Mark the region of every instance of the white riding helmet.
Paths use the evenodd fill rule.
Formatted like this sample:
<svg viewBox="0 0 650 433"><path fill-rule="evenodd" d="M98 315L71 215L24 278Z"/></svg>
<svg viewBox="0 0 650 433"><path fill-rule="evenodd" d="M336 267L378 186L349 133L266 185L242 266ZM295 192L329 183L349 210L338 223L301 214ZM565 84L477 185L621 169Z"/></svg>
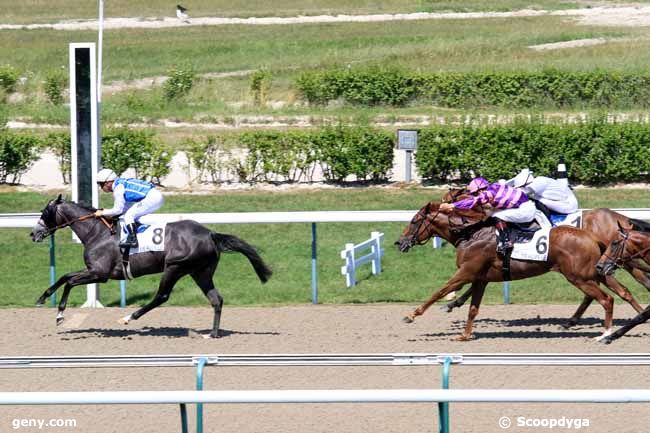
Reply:
<svg viewBox="0 0 650 433"><path fill-rule="evenodd" d="M520 173L512 179L512 186L516 188L521 188L526 186L530 184L534 179L533 173L527 168L525 168L520 171Z"/></svg>
<svg viewBox="0 0 650 433"><path fill-rule="evenodd" d="M111 182L117 179L117 174L112 170L105 168L100 170L97 174L96 179L97 179L97 183L101 184L102 183Z"/></svg>

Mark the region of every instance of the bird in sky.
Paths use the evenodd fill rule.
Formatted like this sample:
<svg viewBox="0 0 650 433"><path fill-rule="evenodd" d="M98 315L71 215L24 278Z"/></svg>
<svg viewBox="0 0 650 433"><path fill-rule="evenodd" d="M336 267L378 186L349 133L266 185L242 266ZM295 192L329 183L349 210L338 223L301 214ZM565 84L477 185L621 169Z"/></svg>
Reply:
<svg viewBox="0 0 650 433"><path fill-rule="evenodd" d="M177 5L176 8L176 15L178 19L186 23L189 23L189 17L187 13L187 9L181 5Z"/></svg>

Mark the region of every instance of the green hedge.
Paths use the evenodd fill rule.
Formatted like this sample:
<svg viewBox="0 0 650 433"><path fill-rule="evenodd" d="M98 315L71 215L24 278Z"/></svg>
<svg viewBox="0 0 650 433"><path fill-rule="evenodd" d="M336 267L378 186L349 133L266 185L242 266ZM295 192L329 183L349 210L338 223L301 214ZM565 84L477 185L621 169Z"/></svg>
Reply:
<svg viewBox="0 0 650 433"><path fill-rule="evenodd" d="M6 129L0 128L0 183L18 183L22 174L24 174L38 158L40 153L40 140L34 135L23 133L15 133Z"/></svg>
<svg viewBox="0 0 650 433"><path fill-rule="evenodd" d="M523 167L528 167L538 175L552 175L555 171L559 155L565 155L571 180L578 183L597 184L624 182L650 182L650 124L632 122L609 123L603 118L576 124L550 124L542 122L517 122L512 124L495 126L434 126L420 131L416 163L419 173L429 181L446 183L449 179L467 181L474 175L481 175L493 181L502 178L510 178Z"/></svg>
<svg viewBox="0 0 650 433"><path fill-rule="evenodd" d="M165 148L152 131L146 130L133 130L126 128L122 128L105 132L102 137L102 165L115 171L118 175L130 168L134 168L136 177L148 179L159 184L162 177L166 176L170 170L171 154Z"/></svg>
<svg viewBox="0 0 650 433"><path fill-rule="evenodd" d="M166 148L156 137L153 131L145 130L132 130L125 128L103 131L102 144L102 165L115 171L118 175L130 168L134 169L137 177L145 178L157 183L170 172L171 153ZM44 140L44 146L54 152L58 160L64 183L70 183L71 144L69 132L56 132L47 134Z"/></svg>
<svg viewBox="0 0 650 433"><path fill-rule="evenodd" d="M204 141L190 140L186 147L190 160L202 179L206 176L214 182L228 177L251 183L262 181L270 182L283 181L293 182L302 181L313 182L315 170L319 165L326 180L340 183L351 180L383 181L388 179L392 167L394 142L392 133L383 130L367 127L347 127L341 125L311 130L266 131L245 132L238 136L226 138L211 136ZM245 151L242 155L233 154L231 146L240 147ZM229 146L225 145L225 141L230 141Z"/></svg>
<svg viewBox="0 0 650 433"><path fill-rule="evenodd" d="M575 72L552 70L531 73L523 72L456 73L452 72L424 73L375 66L361 69L336 69L304 72L295 80L295 85L302 98L313 104L326 104L334 100L341 99L350 104L401 106L415 102L453 108L475 108L485 106L494 106L512 108L613 108L650 108L650 75L635 75L601 71Z"/></svg>

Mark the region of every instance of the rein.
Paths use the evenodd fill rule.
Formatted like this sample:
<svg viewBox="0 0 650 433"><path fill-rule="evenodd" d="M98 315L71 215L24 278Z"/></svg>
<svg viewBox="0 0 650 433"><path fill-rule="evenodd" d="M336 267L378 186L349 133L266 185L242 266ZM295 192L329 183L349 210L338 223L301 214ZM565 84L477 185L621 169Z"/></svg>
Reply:
<svg viewBox="0 0 650 433"><path fill-rule="evenodd" d="M423 242L416 238L419 232L420 234L420 230L423 224L428 224L424 227L427 231L431 225L431 221L434 221L441 212L439 208L434 216L430 220L428 214L422 213L422 219L417 225L412 236L414 240L416 245L424 245L430 240L432 236L427 237Z"/></svg>
<svg viewBox="0 0 650 433"><path fill-rule="evenodd" d="M94 213L90 213L79 217L70 221L67 221L62 224L56 226L52 228L46 227L47 231L46 236L53 234L56 230L67 227L79 222L93 218L98 218L111 232L113 228L113 224L108 222L104 216L99 217L95 217ZM57 214L59 214L58 209L57 210Z"/></svg>
<svg viewBox="0 0 650 433"><path fill-rule="evenodd" d="M621 235L623 238L620 247L613 256L605 255L606 258L612 262L617 266L620 266L641 257L650 250L650 247L647 247L635 253L628 256L624 256L626 249L625 244L629 238L629 234L627 233Z"/></svg>

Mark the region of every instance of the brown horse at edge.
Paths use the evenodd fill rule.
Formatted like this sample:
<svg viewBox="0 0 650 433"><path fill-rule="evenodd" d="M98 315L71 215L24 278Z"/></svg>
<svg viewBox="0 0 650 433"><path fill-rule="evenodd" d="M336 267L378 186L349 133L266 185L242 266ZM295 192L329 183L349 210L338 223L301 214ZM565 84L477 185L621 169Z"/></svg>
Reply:
<svg viewBox="0 0 650 433"><path fill-rule="evenodd" d="M456 262L458 269L445 285L404 319L408 324L424 313L431 305L451 292L457 291L467 284L471 284L471 305L465 330L457 339L461 341L471 340L473 325L486 287L489 282L503 282L501 257L496 253L496 239L494 226L481 224L485 219L485 213L474 210L464 211L456 210L447 215L439 210L439 203L431 202L420 209L395 243L400 251L405 252L415 245L423 244L432 237L437 236L444 239L456 247ZM561 226L550 230L548 262L511 260L511 279L516 280L541 275L550 271L557 271L564 275L567 280L585 294L585 299L595 299L605 309L604 332L600 338L604 338L612 332L613 314L613 298L600 288L599 283L603 283L618 293L630 292L611 276L602 276L597 273L595 267L605 249L591 233L568 226Z"/></svg>
<svg viewBox="0 0 650 433"><path fill-rule="evenodd" d="M621 226L630 229L650 231L650 224L629 218L621 214L606 208L596 208L582 212L580 228L589 231L602 244L606 247L618 237L618 227ZM632 277L650 292L650 273L638 267L631 266L629 262L621 265ZM582 302L564 327L569 328L575 326L584 313L594 300L586 296ZM636 301L629 291L625 290L616 290L617 295L627 302L639 313L645 309ZM443 197L443 202L453 202L470 196L462 189L450 189ZM471 295L471 287L458 298L449 303L443 308L448 312L463 305ZM650 265L650 261L646 262Z"/></svg>

